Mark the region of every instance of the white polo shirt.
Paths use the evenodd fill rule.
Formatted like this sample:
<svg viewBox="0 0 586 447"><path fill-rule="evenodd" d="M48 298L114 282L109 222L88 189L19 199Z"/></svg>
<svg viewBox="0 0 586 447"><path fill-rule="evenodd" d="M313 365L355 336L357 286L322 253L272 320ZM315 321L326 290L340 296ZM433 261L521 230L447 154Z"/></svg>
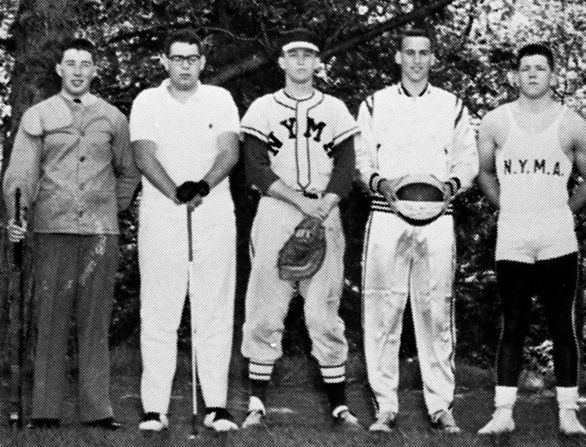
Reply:
<svg viewBox="0 0 586 447"><path fill-rule="evenodd" d="M157 146L156 157L174 182L179 185L186 181L199 181L209 171L215 160L218 152L217 137L226 132L233 132L238 134L240 129L238 111L230 93L223 88L199 83L195 92L184 104L170 95L168 88L169 80L165 79L160 86L142 91L134 100L130 117L130 141L145 140L153 141ZM230 194L227 177L209 193L199 208L201 212L211 211L215 214L222 214L222 210L233 212L233 204ZM178 207L153 186L144 176L141 205L162 213L171 212Z"/></svg>

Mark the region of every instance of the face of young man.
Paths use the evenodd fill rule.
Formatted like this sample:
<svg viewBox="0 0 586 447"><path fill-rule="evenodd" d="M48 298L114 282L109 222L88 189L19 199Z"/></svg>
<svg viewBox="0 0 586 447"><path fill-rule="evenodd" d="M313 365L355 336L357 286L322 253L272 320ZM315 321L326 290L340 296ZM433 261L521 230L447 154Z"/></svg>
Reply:
<svg viewBox="0 0 586 447"><path fill-rule="evenodd" d="M285 75L288 80L297 84L304 84L312 81L314 75L320 64L319 56L317 52L309 49L298 48L286 51L279 59L279 64Z"/></svg>
<svg viewBox="0 0 586 447"><path fill-rule="evenodd" d="M97 74L92 55L87 50L67 49L64 53L61 62L56 65L56 72L61 77L62 83L62 90L74 97L80 97L89 91L91 82Z"/></svg>
<svg viewBox="0 0 586 447"><path fill-rule="evenodd" d="M401 50L396 53L395 60L401 67L401 76L414 83L423 81L427 81L430 69L434 62L434 58L430 41L427 37L413 36L409 36L402 39Z"/></svg>
<svg viewBox="0 0 586 447"><path fill-rule="evenodd" d="M200 74L205 65L205 57L201 55L198 46L199 45L181 42L174 42L171 46L168 54L162 56L162 62L169 75L171 85L178 90L190 90L196 87L198 83Z"/></svg>
<svg viewBox="0 0 586 447"><path fill-rule="evenodd" d="M523 57L520 61L516 75L519 88L520 94L532 99L539 98L550 94L550 89L553 85L554 79L554 74L552 69L549 65L548 60L544 55L531 55Z"/></svg>

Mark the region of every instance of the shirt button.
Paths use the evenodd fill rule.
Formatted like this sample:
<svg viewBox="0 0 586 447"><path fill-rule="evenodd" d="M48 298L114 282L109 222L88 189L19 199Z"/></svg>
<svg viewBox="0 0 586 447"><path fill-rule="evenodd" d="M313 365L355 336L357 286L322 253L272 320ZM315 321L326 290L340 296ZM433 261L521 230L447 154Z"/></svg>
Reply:
<svg viewBox="0 0 586 447"><path fill-rule="evenodd" d="M80 136L83 138L85 136L85 132L84 131L80 131Z"/></svg>
<svg viewBox="0 0 586 447"><path fill-rule="evenodd" d="M84 214L84 213L83 211L79 211L78 214L79 217L82 218Z"/></svg>
<svg viewBox="0 0 586 447"><path fill-rule="evenodd" d="M83 156L80 156L79 160L81 161L79 162L84 162L86 159L86 157L82 155Z"/></svg>
<svg viewBox="0 0 586 447"><path fill-rule="evenodd" d="M82 190L86 187L85 186L82 182L79 186L79 189Z"/></svg>

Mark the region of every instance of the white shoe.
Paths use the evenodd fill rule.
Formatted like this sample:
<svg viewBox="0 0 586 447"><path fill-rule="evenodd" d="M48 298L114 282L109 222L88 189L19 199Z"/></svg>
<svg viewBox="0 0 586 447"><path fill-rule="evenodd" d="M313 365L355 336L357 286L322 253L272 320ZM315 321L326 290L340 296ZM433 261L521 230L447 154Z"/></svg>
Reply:
<svg viewBox="0 0 586 447"><path fill-rule="evenodd" d="M352 413L350 411L346 405L341 405L332 410L332 416L335 423L339 426L352 430L362 430L363 428L360 424L356 416Z"/></svg>
<svg viewBox="0 0 586 447"><path fill-rule="evenodd" d="M452 412L448 410L441 410L434 414L432 418L432 424L434 428L445 433L450 434L459 434L461 431L457 425L453 416Z"/></svg>
<svg viewBox="0 0 586 447"><path fill-rule="evenodd" d="M397 413L390 411L384 411L386 412L379 413L374 423L369 427L369 431L378 432L391 432L396 425L396 421Z"/></svg>
<svg viewBox="0 0 586 447"><path fill-rule="evenodd" d="M579 421L577 417L576 410L572 409L559 409L559 429L560 433L570 436L577 435L586 435L586 430Z"/></svg>
<svg viewBox="0 0 586 447"><path fill-rule="evenodd" d="M262 401L258 398L254 396L250 398L248 412L244 422L243 421L242 427L243 429L257 427L261 426L264 422L265 417L266 413L266 409Z"/></svg>
<svg viewBox="0 0 586 447"><path fill-rule="evenodd" d="M166 415L159 413L149 412L144 414L142 421L139 424L139 430L144 431L160 432L160 431L168 429L169 425L168 419Z"/></svg>
<svg viewBox="0 0 586 447"><path fill-rule="evenodd" d="M478 431L478 434L483 435L498 435L512 432L515 428L515 424L512 415L512 408L501 408L496 409L490 421L483 427Z"/></svg>
<svg viewBox="0 0 586 447"><path fill-rule="evenodd" d="M234 430L238 429L237 425L234 421L230 413L224 408L219 408L214 410L207 413L204 419L203 424L205 427L210 428L218 432L222 432Z"/></svg>

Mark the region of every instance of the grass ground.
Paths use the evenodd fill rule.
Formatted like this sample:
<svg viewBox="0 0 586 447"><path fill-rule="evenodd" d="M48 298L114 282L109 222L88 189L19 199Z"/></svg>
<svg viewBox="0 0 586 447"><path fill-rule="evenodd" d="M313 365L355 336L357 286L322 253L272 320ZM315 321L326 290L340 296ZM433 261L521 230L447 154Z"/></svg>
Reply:
<svg viewBox="0 0 586 447"><path fill-rule="evenodd" d="M517 432L510 437L497 439L477 436L476 431L491 417L493 396L491 388L490 373L461 365L458 369L455 415L463 431L462 435L450 436L435 432L429 427L416 374L408 364L403 365L403 376L400 397L401 410L397 429L391 434L373 435L367 432L354 433L342 431L333 427L327 413L327 405L324 394L317 389L312 375L306 372L315 366L302 359L289 359L276 372L275 384L269 391L267 423L262 429L241 431L227 434L216 434L202 428L196 440L188 440L191 407L188 357L181 355L170 409L171 429L165 433L146 436L137 430L140 408L139 390L140 358L137 350L122 346L113 352L112 387L113 403L117 418L126 425L123 429L114 433L80 427L78 423L73 387L63 412L63 428L56 430L32 430L12 431L4 424L0 424L0 447L28 447L32 446L69 447L103 446L122 447L188 446L297 447L403 446L408 447L479 446L586 446L586 440L563 438L557 434L556 425L555 396L550 392L523 394L516 409ZM372 421L372 410L369 400L360 359L354 359L349 368L349 403L366 426ZM244 418L246 410L246 396L243 364L232 364L229 404L239 422ZM586 422L586 408L579 416ZM0 409L5 415L5 409L0 402Z"/></svg>

